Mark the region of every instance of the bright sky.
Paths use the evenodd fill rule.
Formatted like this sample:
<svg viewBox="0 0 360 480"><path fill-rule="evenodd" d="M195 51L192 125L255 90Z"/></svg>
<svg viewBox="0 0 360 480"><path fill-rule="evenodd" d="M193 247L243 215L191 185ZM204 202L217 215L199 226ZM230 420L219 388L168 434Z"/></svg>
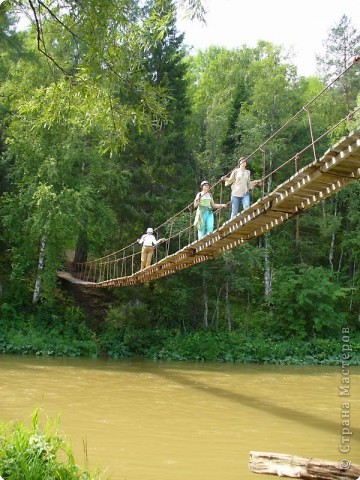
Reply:
<svg viewBox="0 0 360 480"><path fill-rule="evenodd" d="M287 52L290 48L293 53L292 62L297 66L299 75L309 76L316 74L316 64L315 55L324 53L323 43L327 38L330 29L338 24L343 14L350 18L353 25L360 34L360 0L202 0L207 12L206 17L207 24L203 26L199 21L183 20L179 14L178 28L179 32L185 32L185 44L193 47L193 51L202 50L212 45L221 46L231 49L244 46L255 47L259 40L264 40L284 47Z"/></svg>

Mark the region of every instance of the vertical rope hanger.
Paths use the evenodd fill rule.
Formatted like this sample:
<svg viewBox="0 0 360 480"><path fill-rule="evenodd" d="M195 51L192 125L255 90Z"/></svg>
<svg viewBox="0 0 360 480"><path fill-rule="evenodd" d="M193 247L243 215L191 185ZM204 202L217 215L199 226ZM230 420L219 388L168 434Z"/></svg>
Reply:
<svg viewBox="0 0 360 480"><path fill-rule="evenodd" d="M188 206L189 212L189 219L188 236L188 244L192 243L191 242L192 224L193 224L192 205L190 205Z"/></svg>
<svg viewBox="0 0 360 480"><path fill-rule="evenodd" d="M125 248L123 251L123 255L121 267L121 277L125 275L126 275L126 271L125 256Z"/></svg>
<svg viewBox="0 0 360 480"><path fill-rule="evenodd" d="M260 149L262 156L262 178L265 179L266 173L266 152L265 148L260 147ZM265 182L263 179L262 184L262 197L266 196L265 195Z"/></svg>
<svg viewBox="0 0 360 480"><path fill-rule="evenodd" d="M173 220L170 226L169 234L166 241L166 256L170 255L169 254L170 246L170 241L172 237L172 234L174 222Z"/></svg>
<svg viewBox="0 0 360 480"><path fill-rule="evenodd" d="M310 113L306 105L305 107L304 105L303 109L307 114L309 126L310 135L311 137L311 141L313 152L314 160L317 160L315 145L314 137L313 134L311 118Z"/></svg>
<svg viewBox="0 0 360 480"><path fill-rule="evenodd" d="M131 272L133 275L134 271L134 265L135 249L135 245L134 243L132 247L131 262Z"/></svg>
<svg viewBox="0 0 360 480"><path fill-rule="evenodd" d="M222 207L221 209L218 209L216 213L217 215L217 228L219 228L220 224ZM222 201L223 195L223 183L224 182L220 181L220 198L219 203L221 204L224 202Z"/></svg>

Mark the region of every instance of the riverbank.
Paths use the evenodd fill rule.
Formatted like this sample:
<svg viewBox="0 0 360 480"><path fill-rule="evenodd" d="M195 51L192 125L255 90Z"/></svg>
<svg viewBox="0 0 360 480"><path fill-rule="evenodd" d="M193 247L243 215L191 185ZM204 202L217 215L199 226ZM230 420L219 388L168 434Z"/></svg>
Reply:
<svg viewBox="0 0 360 480"><path fill-rule="evenodd" d="M155 328L126 328L114 330L106 330L97 334L91 330L83 323L69 323L47 328L30 323L16 326L8 324L0 335L0 353L47 356L84 357L107 357L116 359L137 358L156 360L214 362L249 363L292 365L342 365L345 359L349 365L360 365L360 334L347 331L337 338L288 339L236 332L199 330L194 332L185 333L175 329Z"/></svg>

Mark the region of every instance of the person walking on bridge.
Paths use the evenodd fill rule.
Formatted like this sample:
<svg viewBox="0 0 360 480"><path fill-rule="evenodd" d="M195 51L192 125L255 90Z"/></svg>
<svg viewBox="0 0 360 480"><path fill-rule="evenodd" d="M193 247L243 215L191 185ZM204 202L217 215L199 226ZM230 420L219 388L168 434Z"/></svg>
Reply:
<svg viewBox="0 0 360 480"><path fill-rule="evenodd" d="M230 176L222 176L221 180L225 181L225 186L231 185L231 214L230 219L236 216L239 210L240 202L242 202L243 210L247 209L250 205L250 195L249 191L263 182L260 180L250 181L250 171L246 169L247 161L245 157L241 157L238 161L238 166L231 172Z"/></svg>
<svg viewBox="0 0 360 480"><path fill-rule="evenodd" d="M143 234L141 238L136 241L142 245L141 256L141 270L149 266L150 266L154 250L154 246L166 240L163 238L157 240L154 235L154 231L152 228L148 228L145 234Z"/></svg>
<svg viewBox="0 0 360 480"><path fill-rule="evenodd" d="M213 197L209 190L210 190L210 185L208 181L205 180L201 182L201 186L202 190L196 196L194 202L194 207L197 208L195 217L194 224L198 231L198 240L202 239L206 235L213 232L214 228L214 218L213 209L221 208L226 207L226 204L216 204L213 199Z"/></svg>

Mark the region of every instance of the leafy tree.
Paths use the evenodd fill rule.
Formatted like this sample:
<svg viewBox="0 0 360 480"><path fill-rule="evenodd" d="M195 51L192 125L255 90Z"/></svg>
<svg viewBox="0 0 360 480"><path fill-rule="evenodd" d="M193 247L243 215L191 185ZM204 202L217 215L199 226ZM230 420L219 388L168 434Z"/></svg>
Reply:
<svg viewBox="0 0 360 480"><path fill-rule="evenodd" d="M353 60L360 52L360 35L352 24L351 19L343 14L338 23L330 28L327 39L323 42L325 49L324 55L316 55L318 70L325 83L327 83L338 76L350 66ZM349 94L351 89L353 93L357 90L350 88L357 85L359 81L355 72L354 70L348 77L345 83L341 82L337 84L343 92Z"/></svg>
<svg viewBox="0 0 360 480"><path fill-rule="evenodd" d="M341 75L335 86L330 92L327 104L324 105L324 111L329 118L329 124L334 124L333 119L337 117L344 117L356 107L357 93L360 88L360 79L356 68L352 68L352 63L356 57L360 55L360 34L352 24L351 19L344 14L338 23L330 29L328 37L324 42L325 52L323 56L317 56L317 64L320 75L324 82L328 83ZM340 135L344 134L344 130L341 130ZM341 74L346 71L344 75Z"/></svg>
<svg viewBox="0 0 360 480"><path fill-rule="evenodd" d="M341 307L346 291L332 280L330 271L322 268L305 266L299 267L288 267L284 266L274 272L272 293L270 299L273 317L270 326L274 333L289 337L307 338L311 336L329 336L338 334L342 325L345 323L346 317Z"/></svg>
<svg viewBox="0 0 360 480"><path fill-rule="evenodd" d="M139 26L139 10L135 2L110 2L98 17L94 14L98 5L94 0L84 9L57 9L51 10L42 4L39 12L34 13L36 22L41 17L41 27L36 23L37 34L41 33L38 46L45 56L37 58L31 48L31 30L29 34L28 64L24 54L23 67L14 64L9 82L3 85L3 92L12 93L8 108L11 113L11 122L7 133L9 146L6 153L7 165L13 163L12 174L13 190L3 200L3 221L8 226L7 239L13 246L14 272L31 281L32 276L25 275L26 270L38 271L33 301L38 299L40 277L47 278L47 287L54 286L54 274L66 245L70 245L77 229L86 247L85 225L96 254L116 233L110 195L105 192L113 186L120 187L127 175L126 170L121 169L117 152L126 145L130 128L146 129L165 116L163 89L149 81L146 74L144 51L149 49L153 40L158 38L160 21L144 17L143 28ZM93 36L95 17L104 36ZM46 67L46 59L51 59L50 69ZM33 256L39 247L38 261ZM75 20L83 19L80 27ZM21 79L16 88L15 78ZM22 206L15 211L13 204ZM118 195L116 201L120 201L123 195ZM44 296L49 296L45 287ZM25 237L26 244L20 244Z"/></svg>
<svg viewBox="0 0 360 480"><path fill-rule="evenodd" d="M217 180L233 166L234 151L238 136L235 127L235 123L243 104L247 100L250 93L247 71L254 57L254 52L246 47L240 49L229 51L223 48L211 47L203 52L199 52L196 56L188 59L188 65L190 86L189 91L192 107L192 116L189 122L188 133L196 159L197 167L197 179L207 178L212 183Z"/></svg>
<svg viewBox="0 0 360 480"><path fill-rule="evenodd" d="M176 11L173 1L151 1L147 2L145 9L149 18L159 18L163 23L162 35L149 45L144 54L144 65L146 78L150 84L166 93L167 99L165 108L168 120L162 122L159 128L141 132L133 130L123 156L131 174L132 187L127 200L127 207L119 211L120 222L132 228L129 224L131 208L131 223L138 226L137 235L150 225L159 225L189 202L189 183L192 176L192 168L184 131L189 108L185 94L187 85L185 80L186 66L184 62L185 51L182 45L183 35L178 33L176 29Z"/></svg>

